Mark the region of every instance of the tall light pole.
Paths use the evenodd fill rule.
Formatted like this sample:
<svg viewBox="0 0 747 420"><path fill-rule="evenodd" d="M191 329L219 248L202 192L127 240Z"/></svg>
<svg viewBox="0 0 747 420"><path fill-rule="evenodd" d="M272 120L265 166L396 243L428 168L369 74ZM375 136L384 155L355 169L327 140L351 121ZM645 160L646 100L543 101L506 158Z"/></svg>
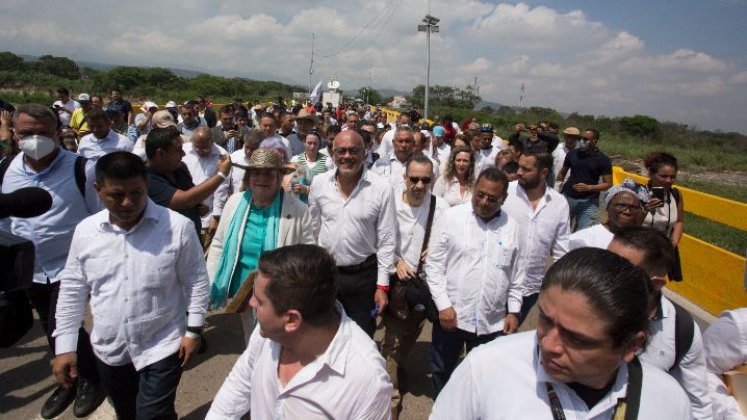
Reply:
<svg viewBox="0 0 747 420"><path fill-rule="evenodd" d="M439 26L436 25L440 22L440 19L434 17L428 14L423 19L424 25L418 25L418 31L422 32L426 32L427 46L426 80L424 100L424 118L428 119L429 103L430 70L430 34L439 32Z"/></svg>

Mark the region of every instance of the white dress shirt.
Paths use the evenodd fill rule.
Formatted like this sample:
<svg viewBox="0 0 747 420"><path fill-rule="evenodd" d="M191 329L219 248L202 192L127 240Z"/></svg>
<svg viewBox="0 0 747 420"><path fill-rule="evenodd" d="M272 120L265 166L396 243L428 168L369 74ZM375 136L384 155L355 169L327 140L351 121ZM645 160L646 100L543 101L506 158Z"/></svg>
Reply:
<svg viewBox="0 0 747 420"><path fill-rule="evenodd" d="M385 132L383 136L380 144L378 149L378 153L381 157L385 157L390 155L393 151L393 140L396 134L397 129L392 129L386 132Z"/></svg>
<svg viewBox="0 0 747 420"><path fill-rule="evenodd" d="M185 156L181 159L186 165L192 177L193 183L197 185L216 175L218 171L217 162L221 156L228 154L226 150L217 144L213 144L210 155L206 157L201 157L194 151L192 143L189 142L182 145ZM216 191L202 202L209 207L209 211L206 215L201 217L202 228L208 228L211 217L216 216L220 217L223 208L228 198L228 180L226 178Z"/></svg>
<svg viewBox="0 0 747 420"><path fill-rule="evenodd" d="M406 171L406 161L404 162L399 161L393 153L387 157L382 157L374 163L370 170L388 181L395 192L404 187L404 175Z"/></svg>
<svg viewBox="0 0 747 420"><path fill-rule="evenodd" d="M25 238L33 242L35 248L34 273L33 282L43 284L56 282L65 265L76 225L85 218L101 210L93 184L95 180L95 162L88 160L85 168L86 180L84 197L78 188L75 178L75 165L78 155L59 148L58 154L47 168L38 173L25 164L23 151L13 158L5 174L2 186L2 193L6 194L25 187L40 187L52 194L52 207L42 215L32 218L11 218L11 233Z"/></svg>
<svg viewBox="0 0 747 420"><path fill-rule="evenodd" d="M475 178L477 178L482 171L487 168L495 166L495 160L500 150L501 149L492 147L488 149L483 149L476 153L474 153L475 159Z"/></svg>
<svg viewBox="0 0 747 420"><path fill-rule="evenodd" d="M567 253L570 233L569 220L569 207L566 199L559 193L548 187L538 203L536 209L533 209L524 188L516 181L509 183L507 198L501 208L518 224L522 246L519 258L519 264L523 266L526 276L523 286L523 297L538 293L546 270L548 256L552 255L553 261L557 261Z"/></svg>
<svg viewBox="0 0 747 420"><path fill-rule="evenodd" d="M318 244L328 250L335 259L338 266L344 266L361 264L371 255L376 254L378 262L377 285L388 286L390 274L394 272L394 259L397 231L395 206L392 187L385 179L364 168L360 181L347 199L343 199L336 182L336 171L329 171L318 175L313 179L309 196L309 208Z"/></svg>
<svg viewBox="0 0 747 420"><path fill-rule="evenodd" d="M80 141L77 153L85 158L93 160L97 160L102 156L115 151L123 151L132 152L134 144L129 138L110 129L105 138L99 139L92 133L83 136Z"/></svg>
<svg viewBox="0 0 747 420"><path fill-rule="evenodd" d="M747 417L747 412L742 412L735 398L731 396L724 382L723 373L741 365L747 364L747 308L741 308L722 313L717 321L710 325L703 335L703 340L707 370L708 382L713 409L713 415L715 420L740 420Z"/></svg>
<svg viewBox="0 0 747 420"><path fill-rule="evenodd" d="M84 219L75 230L66 267L60 275L61 285L56 314L56 329L53 334L56 339L56 354L76 351L79 329L84 317L89 297L93 320L91 343L98 358L108 365L119 366L132 362L137 371L177 352L187 326L202 327L207 309L209 292L208 278L201 245L190 220L176 212L157 205L149 199L145 211L139 223L127 232L111 223L108 209Z"/></svg>
<svg viewBox="0 0 747 420"><path fill-rule="evenodd" d="M228 188L228 194L229 196L240 191L241 184L245 173L244 169L232 165L226 184ZM230 154L231 162L241 165L248 166L248 160L244 151L242 147L242 149L237 150ZM219 188L223 188L222 184Z"/></svg>
<svg viewBox="0 0 747 420"><path fill-rule="evenodd" d="M575 232L570 236L568 249L569 251L584 247L590 247L594 248L607 249L614 236L603 224L598 224Z"/></svg>
<svg viewBox="0 0 747 420"><path fill-rule="evenodd" d="M238 360L216 396L205 420L239 419L249 411L253 419L309 419L389 419L391 415L391 384L384 365L384 361L374 343L344 312L341 305L337 302L336 307L342 318L337 332L324 353L300 370L285 387L278 378L278 367L282 345L259 335L259 328L255 328L247 348Z"/></svg>
<svg viewBox="0 0 747 420"><path fill-rule="evenodd" d="M561 191L562 189L563 182L557 180L558 175L563 166L567 153L571 150L567 148L564 142L561 142L555 149L552 153L553 161L553 167L554 179L557 179L554 183L554 187L556 191ZM565 179L568 179L570 175L570 168L566 175Z"/></svg>
<svg viewBox="0 0 747 420"><path fill-rule="evenodd" d="M567 419L607 420L612 418L619 398L624 398L627 390L628 374L627 364L620 365L612 390L591 408L567 385L557 381L545 372L539 361L535 331L528 331L499 338L472 350L454 372L433 406L430 420L449 419L553 419L545 383L550 383L555 391ZM691 412L688 399L674 379L659 370L642 364L643 374L640 405L638 419L673 420L691 419Z"/></svg>
<svg viewBox="0 0 747 420"><path fill-rule="evenodd" d="M417 269L420 259L425 232L426 225L430 208L432 196L429 193L418 207L414 207L404 202L404 197L405 191L402 189L395 194L395 202L397 214L397 219L399 230L397 252L397 260L404 259L413 271ZM437 220L449 206L442 198L433 195L436 199L436 207L434 211L433 226L435 225Z"/></svg>
<svg viewBox="0 0 747 420"><path fill-rule="evenodd" d="M438 311L454 306L457 316L457 328L482 335L502 330L506 313L506 303L510 313L519 313L522 301L522 286L524 274L517 262L519 253L519 229L515 223L504 211L487 223L474 213L472 204L468 203L446 210L434 227L429 245L429 252L425 267L429 287Z"/></svg>
<svg viewBox="0 0 747 420"><path fill-rule="evenodd" d="M694 334L692 343L687 352L682 358L678 366L673 367L676 353L675 327L675 309L672 303L662 295L660 301L660 310L652 321L649 331L649 338L646 345L645 351L638 356L641 361L667 372L677 380L688 396L695 419L712 419L712 408L706 381L706 368L700 329L694 324Z"/></svg>
<svg viewBox="0 0 747 420"><path fill-rule="evenodd" d="M461 191L461 186L456 178L452 178L451 180L447 180L445 176L441 176L436 180L433 191L434 194L441 197L451 206L455 206L471 202L472 194L472 188L467 188L462 196Z"/></svg>

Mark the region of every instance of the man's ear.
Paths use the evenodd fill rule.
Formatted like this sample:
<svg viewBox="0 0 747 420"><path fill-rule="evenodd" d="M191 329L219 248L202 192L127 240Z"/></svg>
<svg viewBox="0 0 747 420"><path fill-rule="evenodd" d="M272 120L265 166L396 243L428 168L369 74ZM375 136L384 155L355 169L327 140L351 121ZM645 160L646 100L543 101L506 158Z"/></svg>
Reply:
<svg viewBox="0 0 747 420"><path fill-rule="evenodd" d="M624 348L622 358L624 362L628 363L632 361L638 351L645 343L647 339L647 334L642 331L637 333L635 337L628 343L624 345Z"/></svg>
<svg viewBox="0 0 747 420"><path fill-rule="evenodd" d="M303 324L303 316L298 310L292 309L287 311L284 315L285 319L285 330L288 334L299 330Z"/></svg>
<svg viewBox="0 0 747 420"><path fill-rule="evenodd" d="M97 181L94 181L93 185L97 193L100 193L100 191L102 187Z"/></svg>

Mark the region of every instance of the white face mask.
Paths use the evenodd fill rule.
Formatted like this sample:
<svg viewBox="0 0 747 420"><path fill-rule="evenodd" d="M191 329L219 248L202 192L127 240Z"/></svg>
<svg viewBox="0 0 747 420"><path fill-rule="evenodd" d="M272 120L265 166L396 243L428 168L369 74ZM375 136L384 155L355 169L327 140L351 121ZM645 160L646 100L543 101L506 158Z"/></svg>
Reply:
<svg viewBox="0 0 747 420"><path fill-rule="evenodd" d="M23 153L34 160L40 160L47 156L55 150L58 144L51 138L41 135L30 135L20 139L19 146Z"/></svg>
<svg viewBox="0 0 747 420"><path fill-rule="evenodd" d="M582 151L583 151L587 150L589 145L587 140L579 140L577 144L577 148Z"/></svg>

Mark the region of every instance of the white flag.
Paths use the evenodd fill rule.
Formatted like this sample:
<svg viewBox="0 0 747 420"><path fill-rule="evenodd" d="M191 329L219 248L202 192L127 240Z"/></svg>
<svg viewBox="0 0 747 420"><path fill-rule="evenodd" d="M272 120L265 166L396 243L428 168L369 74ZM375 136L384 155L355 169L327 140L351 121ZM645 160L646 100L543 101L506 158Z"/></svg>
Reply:
<svg viewBox="0 0 747 420"><path fill-rule="evenodd" d="M310 102L312 105L318 103L321 98L321 91L322 87L323 79L320 79L320 80L316 86L315 86L310 95Z"/></svg>

